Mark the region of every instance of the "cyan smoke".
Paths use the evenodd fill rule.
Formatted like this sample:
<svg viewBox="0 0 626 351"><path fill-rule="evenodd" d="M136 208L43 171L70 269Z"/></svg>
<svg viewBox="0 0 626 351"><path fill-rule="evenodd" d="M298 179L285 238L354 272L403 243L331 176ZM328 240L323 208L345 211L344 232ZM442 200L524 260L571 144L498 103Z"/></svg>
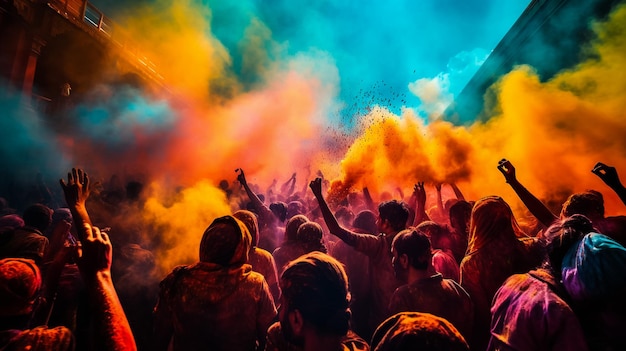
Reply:
<svg viewBox="0 0 626 351"><path fill-rule="evenodd" d="M166 100L151 100L143 95L141 91L131 87L125 86L123 87L102 87L93 93L94 97L91 103L85 102L74 109L75 119L78 123L80 135L89 139L94 143L98 144L107 151L121 151L134 146L139 142L136 133L141 133L143 139L149 138L153 135L160 135L168 131L177 119Z"/></svg>
<svg viewBox="0 0 626 351"><path fill-rule="evenodd" d="M44 183L50 187L53 192L57 190L57 180L66 173L71 161L64 153L57 139L51 129L51 124L36 109L25 102L20 94L5 90L5 86L0 85L0 156L0 196L5 197L13 208L21 209L33 202L41 201L40 196L34 186L38 177L42 179Z"/></svg>
<svg viewBox="0 0 626 351"><path fill-rule="evenodd" d="M343 116L344 122L350 124L350 118L364 114L375 105L385 106L397 113L402 106L417 107L423 102L409 91L408 84L421 78L432 79L441 74L448 74L450 94L455 95L463 89L468 75L455 75L448 72L462 53L489 52L499 41L528 4L528 0L503 1L487 0L446 0L428 1L394 0L383 2L349 0L345 1L319 0L303 2L287 0L195 0L193 4L210 8L211 31L229 51L233 61L232 69L244 85L251 89L259 83L260 73L251 71L243 58L250 27L257 31L267 29L272 36L263 43L268 61L287 60L302 53L325 51L333 58L340 75L339 98L343 103L343 109L337 112ZM127 14L132 11L126 1L99 1L93 2L113 18L119 13ZM467 71L473 74L474 68L470 66ZM140 1L144 5L150 2Z"/></svg>

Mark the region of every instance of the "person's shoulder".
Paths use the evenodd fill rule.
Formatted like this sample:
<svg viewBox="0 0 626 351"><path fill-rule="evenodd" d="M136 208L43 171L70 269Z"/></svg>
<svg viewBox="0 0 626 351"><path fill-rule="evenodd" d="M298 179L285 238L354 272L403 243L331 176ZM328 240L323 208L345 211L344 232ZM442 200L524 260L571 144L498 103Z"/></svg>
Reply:
<svg viewBox="0 0 626 351"><path fill-rule="evenodd" d="M71 330L65 327L61 326L53 328L49 328L46 326L40 326L32 329L25 330L20 333L10 341L11 348L7 349L21 349L26 350L30 349L39 350L50 350L59 351L74 350L74 339Z"/></svg>
<svg viewBox="0 0 626 351"><path fill-rule="evenodd" d="M347 334L342 338L341 342L343 350L348 351L369 351L370 349L369 345L366 341L353 331L349 330Z"/></svg>
<svg viewBox="0 0 626 351"><path fill-rule="evenodd" d="M174 282L178 280L184 274L189 270L189 266L183 265L179 265L174 268L160 283L160 287L163 288L168 287L174 284Z"/></svg>
<svg viewBox="0 0 626 351"><path fill-rule="evenodd" d="M253 255L264 260L268 260L269 261L273 259L273 258L272 254L268 251L264 249L257 247L255 247L250 253L250 255Z"/></svg>
<svg viewBox="0 0 626 351"><path fill-rule="evenodd" d="M265 277L260 273L253 271L249 271L245 276L245 280L246 284L254 286L258 288L259 288L263 287L264 283L266 286L267 284Z"/></svg>

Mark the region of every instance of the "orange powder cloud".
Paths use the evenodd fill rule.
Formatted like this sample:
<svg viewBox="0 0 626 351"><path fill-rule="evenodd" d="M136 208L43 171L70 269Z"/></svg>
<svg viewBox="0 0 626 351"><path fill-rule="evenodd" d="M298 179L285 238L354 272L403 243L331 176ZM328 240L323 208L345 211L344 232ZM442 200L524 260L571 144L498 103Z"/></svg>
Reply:
<svg viewBox="0 0 626 351"><path fill-rule="evenodd" d="M374 122L352 146L342 164L344 186L366 186L379 188L389 183L404 184L418 181L437 182L457 182L468 197L474 199L487 195L498 194L520 209L519 201L496 168L497 162L502 158L508 158L516 166L519 180L540 198L562 202L564 195L593 188L604 193L608 213L622 213L623 206L616 197L590 170L596 162L601 161L616 166L622 174L626 174L626 120L623 115L626 110L626 52L623 48L626 41L626 7L622 6L612 14L608 22L595 25L598 38L588 49L597 55L570 70L561 73L543 84L529 67L520 67L507 75L491 88L497 95L496 105L485 106L486 111L494 111L487 122L477 122L468 128L454 127L443 122L437 122L426 125L419 123L410 111L405 111L402 116L396 116L383 109L374 110L369 117Z"/></svg>

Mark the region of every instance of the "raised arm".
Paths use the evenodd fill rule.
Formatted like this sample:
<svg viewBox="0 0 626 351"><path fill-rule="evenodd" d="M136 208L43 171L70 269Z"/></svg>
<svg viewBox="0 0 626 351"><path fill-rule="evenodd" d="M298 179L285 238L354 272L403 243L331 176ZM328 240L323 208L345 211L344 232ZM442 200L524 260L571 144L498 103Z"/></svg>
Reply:
<svg viewBox="0 0 626 351"><path fill-rule="evenodd" d="M92 226L85 206L85 202L89 195L89 179L86 173L79 169L73 169L68 175L68 183L60 181L67 202L72 214L80 244L78 264L80 272L86 286L93 319L94 333L93 345L99 350L113 351L122 350L137 350L133 335L113 285L111 277L112 246L107 234Z"/></svg>
<svg viewBox="0 0 626 351"><path fill-rule="evenodd" d="M366 205L369 210L375 213L377 213L377 209L375 205L371 195L368 188L366 187L364 187L362 191L363 193Z"/></svg>
<svg viewBox="0 0 626 351"><path fill-rule="evenodd" d="M465 201L464 195L463 195L461 191L455 183L450 183L450 185L452 188L458 200L462 200Z"/></svg>
<svg viewBox="0 0 626 351"><path fill-rule="evenodd" d="M430 220L425 210L426 194L423 182L418 182L414 187L414 191L413 193L416 199L415 217L413 222L413 226L416 226L425 221Z"/></svg>
<svg viewBox="0 0 626 351"><path fill-rule="evenodd" d="M341 226L330 209L322 194L322 178L318 177L309 183L313 194L319 203L319 207L325 222L331 234L332 234L338 237L349 245L354 247L357 244L356 239L357 235Z"/></svg>
<svg viewBox="0 0 626 351"><path fill-rule="evenodd" d="M293 173L291 177L281 186L281 195L288 197L293 193L295 189L296 177L296 173Z"/></svg>
<svg viewBox="0 0 626 351"><path fill-rule="evenodd" d="M79 268L87 289L90 309L92 313L94 330L93 345L96 350L112 351L137 350L134 338L129 324L114 287L111 276L112 246L108 235L87 223L84 223L81 234L85 239L81 241L82 247L82 252L78 261Z"/></svg>
<svg viewBox="0 0 626 351"><path fill-rule="evenodd" d="M237 179L244 188L251 202L253 207L257 210L258 215L267 223L265 224L270 224L274 222L275 218L272 212L259 198L250 188L245 177L243 169L237 169L238 174Z"/></svg>
<svg viewBox="0 0 626 351"><path fill-rule="evenodd" d="M517 179L515 169L511 162L505 159L502 159L497 166L500 171L504 176L506 181L512 188L528 209L544 226L548 227L555 221L559 218L553 214L546 206L520 183Z"/></svg>
<svg viewBox="0 0 626 351"><path fill-rule="evenodd" d="M591 171L596 175L618 195L622 202L626 205L626 188L622 185L615 167L609 166L603 163L598 162Z"/></svg>
<svg viewBox="0 0 626 351"><path fill-rule="evenodd" d="M85 238L81 236L83 232L80 228L84 228L84 224L92 224L87 211L85 204L90 192L90 181L88 175L82 169L72 168L71 172L68 172L67 184L63 179L60 179L60 183L63 190L66 202L71 212L73 220L77 233L77 238L81 241L85 239Z"/></svg>

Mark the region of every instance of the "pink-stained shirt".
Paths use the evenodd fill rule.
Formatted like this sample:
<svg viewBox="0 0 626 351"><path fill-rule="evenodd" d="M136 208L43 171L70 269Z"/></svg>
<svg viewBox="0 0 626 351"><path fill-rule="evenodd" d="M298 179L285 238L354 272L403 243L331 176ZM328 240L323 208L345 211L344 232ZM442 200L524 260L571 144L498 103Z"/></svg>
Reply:
<svg viewBox="0 0 626 351"><path fill-rule="evenodd" d="M492 315L491 330L491 338L489 342L488 350L527 350L546 351L557 350L580 351L588 350L579 321L570 307L557 293L559 289L552 275L545 270L536 270L525 274L517 274L510 277L496 293L491 310Z"/></svg>

